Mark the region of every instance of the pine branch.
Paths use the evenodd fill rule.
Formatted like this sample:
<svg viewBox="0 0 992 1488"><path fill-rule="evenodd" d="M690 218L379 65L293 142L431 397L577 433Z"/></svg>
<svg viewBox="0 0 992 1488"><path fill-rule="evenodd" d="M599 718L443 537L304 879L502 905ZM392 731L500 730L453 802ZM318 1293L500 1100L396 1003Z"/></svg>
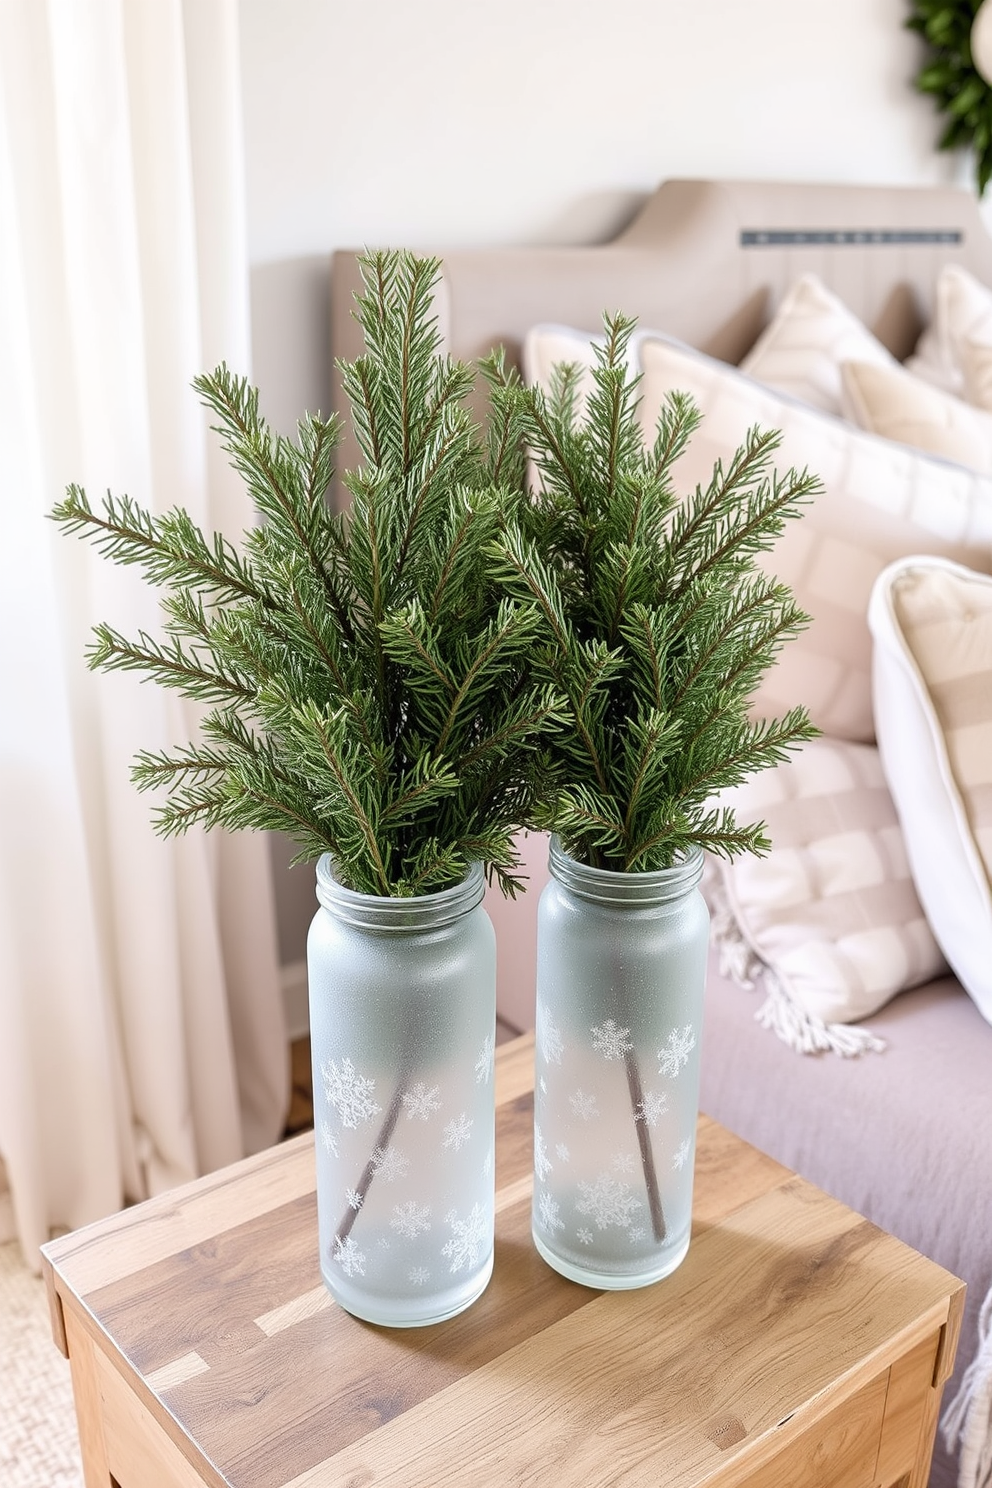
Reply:
<svg viewBox="0 0 992 1488"><path fill-rule="evenodd" d="M718 462L708 483L681 499L674 492L672 473L699 422L699 413L685 395L673 394L664 403L648 450L638 421L638 380L626 365L631 322L607 316L590 396L579 410L575 369L554 369L549 393L529 389L525 437L537 460L541 482L517 515L518 531L500 542L497 574L509 593L537 605L549 643L534 659L547 684L560 692L567 722L547 739L551 780L542 818L579 860L624 871L669 866L687 847L711 838L724 852L747 851L760 841L760 826L738 832L731 819L710 820L706 795L776 761L814 732L802 710L758 727L747 723L749 697L782 646L807 622L786 589L765 578L755 564L819 486L810 474L770 469L779 434L752 429L724 467Z"/></svg>
<svg viewBox="0 0 992 1488"><path fill-rule="evenodd" d="M57 504L49 515L67 532L91 539L102 555L117 563L140 565L152 585L192 588L219 602L249 598L271 605L276 602L248 565L219 533L214 536L212 548L184 511L176 510L157 520L130 498L105 495L102 516L93 511L83 488L70 484L63 501Z"/></svg>
<svg viewBox="0 0 992 1488"><path fill-rule="evenodd" d="M141 631L137 641L131 642L107 625L102 623L94 627L95 640L87 650L87 662L91 669L134 671L143 673L160 685L178 689L185 696L199 701L255 703L256 690L233 671L205 664L196 653L184 650L177 639L165 647Z"/></svg>

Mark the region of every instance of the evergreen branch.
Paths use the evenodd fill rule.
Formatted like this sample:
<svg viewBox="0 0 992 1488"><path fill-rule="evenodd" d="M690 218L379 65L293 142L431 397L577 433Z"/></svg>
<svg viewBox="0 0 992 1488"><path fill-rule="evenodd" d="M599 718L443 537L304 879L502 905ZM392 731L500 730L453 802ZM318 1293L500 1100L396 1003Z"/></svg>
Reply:
<svg viewBox="0 0 992 1488"><path fill-rule="evenodd" d="M68 533L76 533L92 540L102 555L120 564L138 564L154 585L197 588L221 599L251 598L267 604L275 603L272 596L220 534L215 534L213 552L186 513L179 508L157 520L129 497L115 498L108 492L103 501L103 517L94 512L82 487L70 484L64 500L55 506L49 515Z"/></svg>
<svg viewBox="0 0 992 1488"><path fill-rule="evenodd" d="M427 608L428 621L435 621L438 617L447 589L469 536L470 531L477 519L477 511L470 506L466 506L449 542L443 564Z"/></svg>
<svg viewBox="0 0 992 1488"><path fill-rule="evenodd" d="M335 418L322 424L320 437L311 439L310 459L304 453L303 468L309 475L304 488L309 501L309 521L305 520L292 485L293 458L280 461L273 453L273 440L266 425L258 414L258 393L245 379L232 375L223 362L213 374L198 376L193 384L205 403L220 417L220 425L215 427L236 468L246 477L259 507L286 528L299 552L306 556L345 632L351 630L346 610L325 569L325 548L317 543L317 534L326 543L327 514L323 507L323 494L330 477L329 472L318 493L309 482L323 469L331 450L341 441L341 423ZM319 420L312 415L306 426L313 432ZM275 440L276 455L286 448L284 441Z"/></svg>
<svg viewBox="0 0 992 1488"><path fill-rule="evenodd" d="M131 642L103 622L94 627L95 640L87 650L87 662L92 670L129 670L143 672L161 685L176 688L188 697L202 701L237 701L254 703L257 691L249 684L218 666L211 668L203 664L194 654L185 652L177 640L167 649L140 631L137 642Z"/></svg>
<svg viewBox="0 0 992 1488"><path fill-rule="evenodd" d="M473 659L456 691L439 735L438 747L441 752L446 748L457 718L477 678L506 646L510 639L528 631L533 631L532 615L526 611L513 607L507 602L502 602L495 627Z"/></svg>
<svg viewBox="0 0 992 1488"><path fill-rule="evenodd" d="M349 782L347 773L333 746L323 722L311 715L313 729L319 741L324 757L334 776L364 840L373 866L379 887L378 892L385 895L390 891L389 878L381 856L374 829Z"/></svg>
<svg viewBox="0 0 992 1488"><path fill-rule="evenodd" d="M776 641L780 643L796 633L808 623L808 617L798 610L782 587L760 580L754 583L743 586L728 607L718 627L709 635L667 702L669 709L677 710L696 682L726 647L728 642L772 607L772 613L745 651L736 654L731 670L722 673L721 684L724 691L732 691L735 681L753 670L757 654L767 652L768 646Z"/></svg>
<svg viewBox="0 0 992 1488"><path fill-rule="evenodd" d="M536 387L531 390L528 437L538 454L538 467L543 475L562 485L581 518L588 514L579 474L580 462L575 458L577 443L570 431L570 418L561 407L550 407L542 389ZM575 380L580 369L574 367Z"/></svg>
<svg viewBox="0 0 992 1488"><path fill-rule="evenodd" d="M480 759L493 752L503 750L512 741L518 741L522 746L543 734L545 725L551 722L559 723L564 720L563 700L547 689L535 706L526 708L504 725L486 736L478 743L457 758L455 769L460 776Z"/></svg>
<svg viewBox="0 0 992 1488"><path fill-rule="evenodd" d="M658 417L656 437L652 452L655 477L660 480L665 478L671 466L684 451L701 421L701 413L688 395L679 391L670 391L666 397Z"/></svg>
<svg viewBox="0 0 992 1488"><path fill-rule="evenodd" d="M804 708L798 706L779 719L764 720L731 731L718 759L709 760L694 774L683 775L680 781L682 793L687 797L699 798L714 794L728 786L741 784L753 771L785 760L790 747L816 736L820 732L811 725Z"/></svg>
<svg viewBox="0 0 992 1488"><path fill-rule="evenodd" d="M623 636L635 650L643 641L643 650L639 655L646 663L646 670L649 681L651 706L660 709L663 705L662 659L652 620L652 612L644 605L632 606L631 617L621 629Z"/></svg>
<svg viewBox="0 0 992 1488"><path fill-rule="evenodd" d="M370 357L360 357L351 363L336 363L342 374L344 389L350 400L355 428L360 448L367 461L374 467L380 466L385 461L385 449L377 421L377 403L373 395L373 383Z"/></svg>
<svg viewBox="0 0 992 1488"><path fill-rule="evenodd" d="M519 371L507 366L504 348L499 347L480 363L480 370L488 386L490 395L490 417L487 433L489 477L495 487L501 487L505 482L508 490L518 489L522 479L525 397Z"/></svg>
<svg viewBox="0 0 992 1488"><path fill-rule="evenodd" d="M659 711L633 723L631 731L631 755L636 753L633 772L627 788L627 805L624 817L624 831L629 839L645 785L651 776L663 773L667 755L678 740L681 732L679 719L669 720Z"/></svg>

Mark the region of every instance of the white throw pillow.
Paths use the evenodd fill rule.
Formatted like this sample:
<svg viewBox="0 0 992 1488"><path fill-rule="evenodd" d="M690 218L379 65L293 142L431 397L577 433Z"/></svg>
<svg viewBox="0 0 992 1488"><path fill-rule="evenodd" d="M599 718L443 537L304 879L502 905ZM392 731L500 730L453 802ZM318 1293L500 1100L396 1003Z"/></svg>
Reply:
<svg viewBox="0 0 992 1488"><path fill-rule="evenodd" d="M893 357L852 312L814 274L805 274L788 290L771 321L740 365L741 371L768 386L828 412L842 413L841 363L849 360L886 366L899 366Z"/></svg>
<svg viewBox="0 0 992 1488"><path fill-rule="evenodd" d="M798 1010L823 1024L850 1023L869 1016L899 992L947 970L914 888L896 813L875 747L822 738L811 741L783 764L756 774L743 785L722 793L720 803L732 806L740 823L766 822L772 847L767 857L745 855L719 867L735 928Z"/></svg>
<svg viewBox="0 0 992 1488"><path fill-rule="evenodd" d="M963 347L969 339L992 346L992 291L958 264L947 264L941 270L936 283L931 321L921 337L914 353L905 363L908 371L958 396L964 394Z"/></svg>
<svg viewBox="0 0 992 1488"><path fill-rule="evenodd" d="M992 1022L992 595L992 578L948 561L925 555L908 557L884 569L874 586L868 618L874 639L874 688L877 731L882 764L898 811L916 887L935 936L952 968L987 1020Z"/></svg>
<svg viewBox="0 0 992 1488"><path fill-rule="evenodd" d="M943 554L976 569L992 570L992 479L872 435L758 385L735 369L669 339L645 334L637 342L643 375L641 418L650 439L665 395L678 388L690 394L705 417L673 471L677 488L685 493L708 484L717 458L726 465L752 425L783 432L775 463L781 469L807 467L822 479L824 490L784 532L762 565L790 587L813 623L796 638L789 641L755 693L754 708L760 716L780 715L799 702L806 705L819 728L833 737L869 743L874 736L871 702L871 639L867 624L868 599L877 574L894 559L916 551Z"/></svg>
<svg viewBox="0 0 992 1488"><path fill-rule="evenodd" d="M962 464L992 476L992 414L916 377L900 366L882 367L862 362L846 362L842 368L845 408L848 417L865 430Z"/></svg>

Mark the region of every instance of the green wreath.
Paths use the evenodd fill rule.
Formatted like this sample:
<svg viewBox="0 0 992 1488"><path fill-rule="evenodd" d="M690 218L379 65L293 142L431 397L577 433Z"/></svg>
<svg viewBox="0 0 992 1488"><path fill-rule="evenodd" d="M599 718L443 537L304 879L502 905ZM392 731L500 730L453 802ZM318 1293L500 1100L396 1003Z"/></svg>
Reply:
<svg viewBox="0 0 992 1488"><path fill-rule="evenodd" d="M978 193L982 195L992 175L992 87L975 68L970 47L971 28L983 0L910 0L912 14L905 24L923 38L928 50L926 62L914 81L917 90L933 97L936 107L949 116L949 123L937 144L942 151L970 146L974 153Z"/></svg>

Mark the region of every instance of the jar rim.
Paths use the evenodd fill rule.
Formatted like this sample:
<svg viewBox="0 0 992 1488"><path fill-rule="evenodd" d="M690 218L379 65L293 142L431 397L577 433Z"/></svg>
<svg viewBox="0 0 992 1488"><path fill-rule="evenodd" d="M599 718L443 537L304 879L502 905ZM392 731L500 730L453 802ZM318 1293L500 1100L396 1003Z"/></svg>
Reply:
<svg viewBox="0 0 992 1488"><path fill-rule="evenodd" d="M565 851L557 834L552 834L549 845L549 871L554 878L572 893L595 902L645 907L681 897L697 886L703 876L704 856L701 846L694 845L681 854L671 867L651 870L625 870L605 869L582 863Z"/></svg>
<svg viewBox="0 0 992 1488"><path fill-rule="evenodd" d="M472 862L465 876L458 884L423 895L403 896L379 896L350 889L336 878L331 853L324 853L316 864L316 897L321 906L340 920L380 931L403 931L433 928L449 923L468 913L483 901L486 885L482 862Z"/></svg>

